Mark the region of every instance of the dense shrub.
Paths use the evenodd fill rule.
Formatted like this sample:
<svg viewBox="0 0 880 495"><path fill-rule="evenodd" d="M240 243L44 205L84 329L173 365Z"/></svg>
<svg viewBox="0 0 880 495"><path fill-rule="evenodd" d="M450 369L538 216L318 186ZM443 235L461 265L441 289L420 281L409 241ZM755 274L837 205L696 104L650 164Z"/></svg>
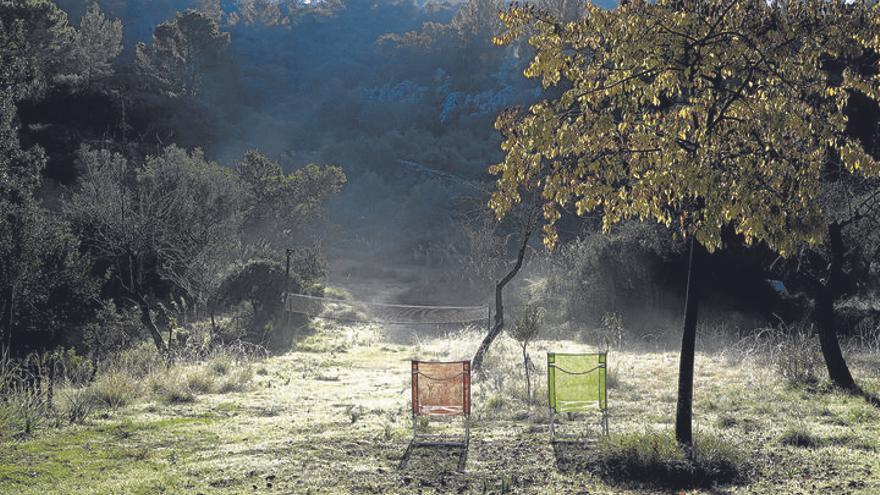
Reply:
<svg viewBox="0 0 880 495"><path fill-rule="evenodd" d="M662 226L629 221L608 234L594 233L579 238L562 245L553 256L545 291L546 301L538 301L546 307L554 307L559 321L580 321L600 325L602 315L611 312L624 316L628 321L638 321L648 314L653 314L655 320L657 311L678 301L675 293L667 290L669 274L666 270L669 259L681 253L681 246L673 241Z"/></svg>

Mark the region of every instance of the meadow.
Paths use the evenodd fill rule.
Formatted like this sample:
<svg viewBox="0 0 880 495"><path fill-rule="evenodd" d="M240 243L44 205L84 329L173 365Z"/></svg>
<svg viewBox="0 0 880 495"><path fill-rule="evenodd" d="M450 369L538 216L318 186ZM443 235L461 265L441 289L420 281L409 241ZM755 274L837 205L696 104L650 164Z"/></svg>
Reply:
<svg viewBox="0 0 880 495"><path fill-rule="evenodd" d="M863 398L835 391L821 379L821 360L813 360L812 340L766 334L733 341L704 330L696 365L695 425L700 466L723 476L719 484L688 467L671 439L676 397L677 353L655 346L623 343L609 352L610 438L600 439L594 418L572 418L565 427L585 430L585 441L551 445L547 426L545 350L590 350L588 345L570 340L536 341L529 350L536 367L533 398L526 397L520 349L512 339L503 335L488 354L483 375L474 380L471 440L463 473L455 470L460 450L417 447L404 470L398 466L411 436L409 359L467 359L482 335L474 329L402 344L387 342L383 330L377 326L319 323L313 334L297 342L294 351L271 357L220 354L171 367L128 363L99 376L87 389L57 389L57 410L69 412L77 394L90 396L87 416L66 425L37 424L28 434L16 429L8 404L0 415L6 428L0 453L0 494L304 493L506 493L871 494L880 492L880 462L877 455L880 412ZM854 371L867 390L880 388L880 354L864 341L846 346Z"/></svg>

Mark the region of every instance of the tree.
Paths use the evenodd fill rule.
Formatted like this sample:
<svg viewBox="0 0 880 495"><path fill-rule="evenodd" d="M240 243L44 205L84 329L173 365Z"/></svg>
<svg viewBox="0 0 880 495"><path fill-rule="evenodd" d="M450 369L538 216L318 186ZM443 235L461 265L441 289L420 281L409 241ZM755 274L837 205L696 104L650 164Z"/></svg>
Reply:
<svg viewBox="0 0 880 495"><path fill-rule="evenodd" d="M81 20L80 25L74 36L71 58L77 66L77 73L80 74L86 86L96 79L106 77L112 73L112 63L122 51L122 23L118 20L110 20L105 17L97 3L91 3Z"/></svg>
<svg viewBox="0 0 880 495"><path fill-rule="evenodd" d="M776 261L770 269L783 279L790 290L805 292L813 301L813 318L819 334L820 344L829 376L833 382L844 389L859 390L844 359L836 334L840 322L835 306L844 297L866 292L871 289L876 275L871 268L880 258L880 191L880 179L849 175L838 168L830 168L826 170L822 191L818 199L823 208L827 232L827 242L813 246L805 246L793 257Z"/></svg>
<svg viewBox="0 0 880 495"><path fill-rule="evenodd" d="M189 152L171 146L140 164L132 163L119 154L104 150L83 149L80 154L80 165L84 169L79 186L65 201L63 209L101 270L106 272L108 286L104 289L139 309L142 322L158 349L164 350L165 344L154 315L159 303L178 295L186 297L192 305L204 305L219 285L223 267L233 260L232 252L239 241L243 193L230 170L207 160L200 151Z"/></svg>
<svg viewBox="0 0 880 495"><path fill-rule="evenodd" d="M535 231L539 218L540 208L532 206L526 206L516 212L517 224L521 228L516 259L508 269L505 275L495 283L495 306L494 321L489 331L480 344L472 360L472 369L476 372L480 370L484 356L493 342L505 327L503 297L505 287L513 280L523 267L530 240Z"/></svg>
<svg viewBox="0 0 880 495"><path fill-rule="evenodd" d="M542 315L543 313L542 309L533 305L529 305L524 308L522 313L509 333L519 344L522 350L524 373L526 380L527 390L527 397L530 401L532 397L531 388L531 372L534 367L527 352L527 347L538 335L540 331Z"/></svg>
<svg viewBox="0 0 880 495"><path fill-rule="evenodd" d="M50 0L0 0L0 91L5 92L16 100L39 95L44 92L55 77L60 73L75 33L73 29L68 23L67 15Z"/></svg>
<svg viewBox="0 0 880 495"><path fill-rule="evenodd" d="M826 58L877 50L878 7L859 2L813 0L770 2L759 0L662 0L655 2L632 1L608 12L589 4L582 18L566 24L535 8L515 6L501 16L508 30L495 41L503 45L525 35L536 52L524 75L541 78L544 88L559 86L556 96L531 106L525 115L508 110L495 121L504 138L505 160L489 169L499 177L490 205L500 217L519 201L523 190L539 190L544 200L545 243L552 247L557 240L554 224L569 206L579 215L597 211L606 229L627 218L655 219L690 240L691 250L679 376L676 436L681 443L691 445L694 353L700 281L697 268L704 249L720 249L723 229L731 228L748 243L763 242L786 257L805 244L822 244L826 234L822 208L817 201L825 170L832 165L849 174L878 175L880 166L846 130L845 104L853 91L875 100L880 99L877 76L850 71L835 79L824 68Z"/></svg>
<svg viewBox="0 0 880 495"><path fill-rule="evenodd" d="M293 245L314 240L315 229L323 216L323 207L325 202L340 191L347 178L340 167L310 164L286 174L278 163L256 151L249 151L236 164L235 171L246 192L245 235L249 242L265 241L276 250L283 250Z"/></svg>
<svg viewBox="0 0 880 495"><path fill-rule="evenodd" d="M176 15L174 19L162 23L157 26L150 46L139 42L136 48L136 64L142 75L148 79L160 92L172 97L195 97L205 92L208 77L230 65L230 56L228 52L230 37L228 33L221 32L216 21L204 13L191 10Z"/></svg>
<svg viewBox="0 0 880 495"><path fill-rule="evenodd" d="M41 183L41 173L47 159L39 147L22 150L17 136L18 128L14 119L16 113L12 98L4 93L0 93L0 339L0 347L23 352L29 348L44 348L57 343L64 330L79 325L88 315L96 287L87 274L87 260L79 254L79 241L73 237L67 225L40 205L36 195Z"/></svg>

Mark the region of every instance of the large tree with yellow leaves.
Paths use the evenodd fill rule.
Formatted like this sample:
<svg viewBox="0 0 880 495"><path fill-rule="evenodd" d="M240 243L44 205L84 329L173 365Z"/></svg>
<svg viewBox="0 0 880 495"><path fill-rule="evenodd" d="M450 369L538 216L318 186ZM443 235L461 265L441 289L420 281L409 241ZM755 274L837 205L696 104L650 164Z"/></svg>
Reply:
<svg viewBox="0 0 880 495"><path fill-rule="evenodd" d="M748 243L763 242L786 257L803 245L824 243L829 230L818 198L826 170L833 167L853 175L878 176L880 165L847 131L846 102L855 91L874 101L880 100L878 70L829 70L829 61L851 61L880 48L880 8L867 2L836 0L659 0L626 2L612 11L588 5L580 19L565 23L534 7L515 5L501 15L507 30L494 41L506 45L525 37L535 50L525 76L540 79L553 97L532 105L526 112L506 111L495 122L503 137L504 161L490 168L498 183L490 205L501 218L519 201L524 191L536 191L544 197L545 243L551 247L558 241L554 224L568 208L577 214L600 213L605 229L626 218L654 219L691 241L691 260L680 363L676 434L681 443L692 444L693 371L699 289L693 264L703 248L711 251L722 247L722 230L732 229ZM826 359L839 359L843 369L829 367L834 381L853 383L834 337L833 348L826 349Z"/></svg>

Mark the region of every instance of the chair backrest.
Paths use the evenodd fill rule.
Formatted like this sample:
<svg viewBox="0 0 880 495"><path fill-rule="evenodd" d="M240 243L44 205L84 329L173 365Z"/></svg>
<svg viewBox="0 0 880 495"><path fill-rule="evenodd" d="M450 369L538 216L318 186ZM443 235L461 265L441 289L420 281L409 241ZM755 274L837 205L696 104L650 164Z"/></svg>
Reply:
<svg viewBox="0 0 880 495"><path fill-rule="evenodd" d="M607 367L607 353L548 353L548 379L550 408L557 413L568 412L581 412L597 406L599 410L604 411L607 407L607 394L606 387Z"/></svg>
<svg viewBox="0 0 880 495"><path fill-rule="evenodd" d="M470 396L471 373L469 361L449 362L438 362L412 361L412 411L414 416L469 416L471 403Z"/></svg>

